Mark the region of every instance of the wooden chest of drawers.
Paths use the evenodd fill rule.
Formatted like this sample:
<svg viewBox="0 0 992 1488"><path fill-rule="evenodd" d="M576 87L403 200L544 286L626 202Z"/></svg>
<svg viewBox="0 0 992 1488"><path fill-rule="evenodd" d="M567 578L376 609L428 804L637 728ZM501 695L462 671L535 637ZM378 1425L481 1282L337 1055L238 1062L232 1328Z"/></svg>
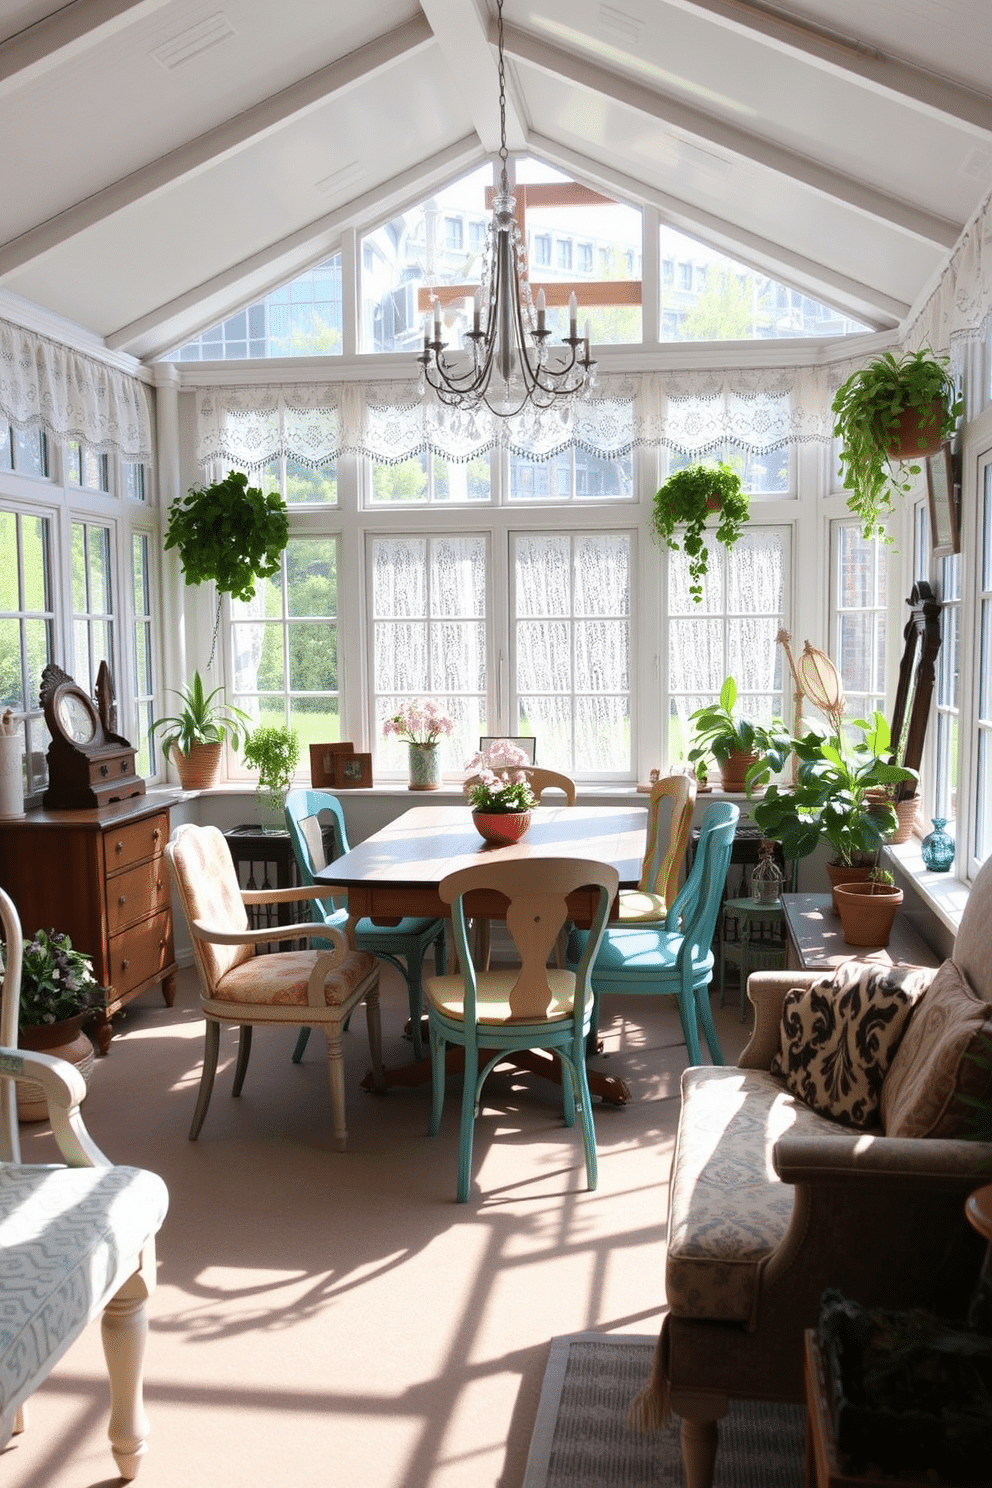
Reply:
<svg viewBox="0 0 992 1488"><path fill-rule="evenodd" d="M163 851L170 832L168 805L143 795L131 801L88 811L31 811L21 818L0 820L0 883L16 903L26 940L39 928L68 932L74 947L91 955L97 980L111 989L111 998L96 1030L101 1052L106 1053L112 1034L111 1015L149 987L160 982L166 1003L171 1006L176 988L169 877Z"/></svg>

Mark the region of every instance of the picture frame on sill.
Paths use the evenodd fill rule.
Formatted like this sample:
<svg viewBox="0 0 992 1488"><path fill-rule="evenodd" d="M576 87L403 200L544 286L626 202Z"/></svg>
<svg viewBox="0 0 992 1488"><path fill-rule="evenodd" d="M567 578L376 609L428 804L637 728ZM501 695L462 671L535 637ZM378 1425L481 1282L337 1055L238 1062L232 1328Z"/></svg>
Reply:
<svg viewBox="0 0 992 1488"><path fill-rule="evenodd" d="M334 788L336 781L335 761L338 756L355 754L353 742L344 742L311 744L309 748L310 758L311 784L316 789Z"/></svg>
<svg viewBox="0 0 992 1488"><path fill-rule="evenodd" d="M335 785L337 789L367 788L372 786L372 753L350 752L333 755L335 770Z"/></svg>
<svg viewBox="0 0 992 1488"><path fill-rule="evenodd" d="M960 541L958 507L958 490L955 478L955 463L949 440L945 441L940 450L927 458L926 467L931 537L931 552L934 557L949 556L960 551Z"/></svg>
<svg viewBox="0 0 992 1488"><path fill-rule="evenodd" d="M484 736L480 738L479 748L481 752L485 752L491 745L504 741L516 746L526 754L528 764L533 766L536 762L536 736L511 736L503 735L501 736Z"/></svg>

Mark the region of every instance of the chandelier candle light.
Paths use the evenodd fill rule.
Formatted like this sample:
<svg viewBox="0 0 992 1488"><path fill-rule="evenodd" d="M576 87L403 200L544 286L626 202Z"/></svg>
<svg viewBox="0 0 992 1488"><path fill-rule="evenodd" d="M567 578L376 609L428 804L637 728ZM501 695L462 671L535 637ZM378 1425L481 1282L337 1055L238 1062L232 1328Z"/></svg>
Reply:
<svg viewBox="0 0 992 1488"><path fill-rule="evenodd" d="M544 288L538 290L536 312L526 274L526 249L514 213L515 199L510 192L507 168L505 70L503 32L503 0L497 0L501 172L483 257L482 282L475 295L472 331L464 333L472 348L449 352L441 336L441 305L436 296L433 301L433 332L430 315L426 316L420 378L421 395L429 385L444 406L469 413L484 405L499 417L512 417L529 405L540 412L565 403L593 387L595 362L590 358L588 321L584 337L577 334L578 303L573 292L569 301L569 335L563 338L563 350L547 348L546 299Z"/></svg>

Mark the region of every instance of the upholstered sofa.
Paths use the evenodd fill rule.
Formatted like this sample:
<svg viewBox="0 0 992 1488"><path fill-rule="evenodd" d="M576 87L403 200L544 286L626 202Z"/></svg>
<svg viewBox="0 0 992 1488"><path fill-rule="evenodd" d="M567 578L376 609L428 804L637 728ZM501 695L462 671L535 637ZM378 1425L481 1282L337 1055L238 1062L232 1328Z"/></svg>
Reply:
<svg viewBox="0 0 992 1488"><path fill-rule="evenodd" d="M885 979L856 962L831 979L790 971L751 974L747 991L755 1010L755 1030L737 1066L686 1069L670 1190L666 1274L667 1304L650 1383L631 1407L634 1422L647 1429L678 1415L688 1488L711 1488L718 1426L731 1398L803 1401L803 1331L816 1324L822 1291L831 1286L866 1306L928 1306L947 1316L963 1317L981 1263L983 1243L964 1219L965 1197L992 1174L992 1144L974 1139L977 1106L961 1098L992 1102L991 1073L980 1057L992 1029L992 860L976 878L950 959L935 972L917 968ZM855 1009L856 1034L847 1033L847 1058L865 1054L877 1114L867 1117L862 1098L827 1060L827 1090L815 1091L817 1059L842 1024L839 998ZM837 1097L842 1119L814 1110L794 1089L827 1105ZM867 1128L845 1126L854 1111Z"/></svg>

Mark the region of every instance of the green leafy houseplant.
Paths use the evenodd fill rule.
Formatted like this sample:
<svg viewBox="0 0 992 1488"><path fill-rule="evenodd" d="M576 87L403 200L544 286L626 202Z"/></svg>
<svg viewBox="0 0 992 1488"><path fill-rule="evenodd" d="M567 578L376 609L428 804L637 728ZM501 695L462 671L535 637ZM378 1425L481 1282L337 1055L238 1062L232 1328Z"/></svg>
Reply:
<svg viewBox="0 0 992 1488"><path fill-rule="evenodd" d="M54 930L38 930L33 938L24 945L22 967L19 1012L19 1028L56 1024L96 1011L106 1004L106 989L96 981L90 956L74 949L68 935ZM7 947L0 941L0 949L5 963Z"/></svg>
<svg viewBox="0 0 992 1488"><path fill-rule="evenodd" d="M719 520L712 539L729 549L735 544L749 515L749 497L743 490L739 476L726 462L706 463L700 462L673 472L659 489L654 497L653 524L655 535L672 550L684 549L689 559L690 595L695 603L701 602L703 595L702 581L708 571L709 553L705 536L707 519L712 508L719 511Z"/></svg>
<svg viewBox="0 0 992 1488"><path fill-rule="evenodd" d="M172 694L180 699L181 707L177 714L156 719L148 730L150 736L161 730L163 734L163 746L167 749L176 745L187 757L193 746L199 744L222 744L229 735L234 749L238 749L242 735L246 735L252 721L244 711L223 701L224 688L219 687L206 694L199 671L195 671L189 688L173 690Z"/></svg>
<svg viewBox="0 0 992 1488"><path fill-rule="evenodd" d="M840 456L844 488L851 492L846 505L861 521L863 537L884 536L883 520L893 509L893 496L910 491L913 483L906 477L918 475L922 466L914 461L903 470L900 463L913 460L914 448L908 447L892 454L902 415L908 410L920 410L918 450L939 443L952 435L964 405L949 374L947 357L937 357L928 347L898 356L886 352L852 374L837 391L831 408L835 416L834 435L843 442Z"/></svg>
<svg viewBox="0 0 992 1488"><path fill-rule="evenodd" d="M808 856L823 838L831 847L831 862L845 866L875 866L882 842L896 828L896 816L884 789L901 781L917 779L916 771L889 763L892 736L885 718L876 710L871 721L855 720L850 726L862 735L852 743L841 735L812 730L792 743L799 763L796 783L789 786L769 785L763 799L755 804L751 815L766 837L780 841L787 860Z"/></svg>
<svg viewBox="0 0 992 1488"><path fill-rule="evenodd" d="M249 487L247 475L232 469L226 478L209 486L195 486L171 505L164 547L178 549L187 584L194 585L213 580L220 593L230 593L234 599L249 600L254 596L256 579L276 575L289 535L287 508L281 496L275 492L264 495L258 487Z"/></svg>
<svg viewBox="0 0 992 1488"><path fill-rule="evenodd" d="M729 676L722 686L718 702L698 709L689 716L694 726L694 742L687 755L698 777L705 781L707 773L707 761L712 757L722 769L736 753L755 754L759 760L748 772L749 781L755 772L760 770L765 778L783 768L792 750L793 740L782 720L773 720L769 726L759 725L735 713L738 694L735 680Z"/></svg>
<svg viewBox="0 0 992 1488"><path fill-rule="evenodd" d="M259 771L258 794L263 806L281 820L284 798L292 783L295 770L300 758L299 738L295 730L282 726L259 726L248 736L244 749L245 763Z"/></svg>

